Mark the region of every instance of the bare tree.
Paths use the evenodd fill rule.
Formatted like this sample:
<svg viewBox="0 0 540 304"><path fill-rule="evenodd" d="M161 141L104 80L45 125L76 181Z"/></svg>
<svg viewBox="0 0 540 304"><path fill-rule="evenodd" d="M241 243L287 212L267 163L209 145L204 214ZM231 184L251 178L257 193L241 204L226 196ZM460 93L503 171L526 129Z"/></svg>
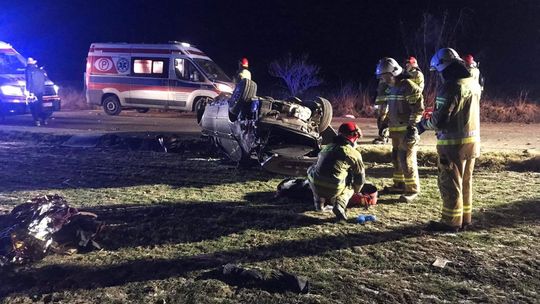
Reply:
<svg viewBox="0 0 540 304"><path fill-rule="evenodd" d="M470 11L469 9L461 9L457 17L452 18L446 10L441 17L436 17L428 13L423 13L421 24L417 27L416 31L408 32L402 21L401 28L402 39L405 50L409 55L413 55L417 58L420 68L424 71L428 71L431 57L438 49L445 47L451 47L455 48L461 35L467 26L467 22ZM436 80L433 75L426 73L426 86L424 92L426 96L431 96L435 94L436 86ZM427 100L430 101L432 97Z"/></svg>
<svg viewBox="0 0 540 304"><path fill-rule="evenodd" d="M322 79L318 75L320 69L318 66L307 63L308 55L304 54L295 60L290 53L280 60L275 60L269 64L269 71L270 75L280 78L284 81L291 95L296 96L303 93L310 88L315 87L323 83Z"/></svg>

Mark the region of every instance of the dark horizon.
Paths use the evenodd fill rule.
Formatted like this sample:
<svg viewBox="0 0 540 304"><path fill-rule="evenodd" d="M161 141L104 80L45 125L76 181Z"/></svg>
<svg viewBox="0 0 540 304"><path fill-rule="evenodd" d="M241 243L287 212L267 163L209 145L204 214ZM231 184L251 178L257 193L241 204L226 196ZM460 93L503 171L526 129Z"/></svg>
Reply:
<svg viewBox="0 0 540 304"><path fill-rule="evenodd" d="M540 14L540 1L531 0L455 1L440 1L424 0L404 2L392 0L364 3L360 1L343 0L305 5L300 1L219 1L203 0L192 3L188 1L147 1L143 0L123 1L40 1L31 0L4 7L0 14L0 40L11 44L25 56L37 58L40 65L44 65L53 80L79 82L81 86L88 47L93 42L155 43L176 40L193 43L205 52L231 76L235 71L238 58L245 57L249 58L253 77L262 89L276 86L280 81L268 74L268 63L289 53L295 55L308 54L310 62L321 68L321 75L327 86L333 88L348 83L367 85L375 80L373 74L377 60L388 55L401 62L408 55L401 37L416 33L425 12L440 21L446 12L449 21L464 16L457 31L454 48L462 55L473 54L486 78L487 91L514 93L524 90L535 96L540 96L536 75L540 72L540 22L537 18Z"/></svg>

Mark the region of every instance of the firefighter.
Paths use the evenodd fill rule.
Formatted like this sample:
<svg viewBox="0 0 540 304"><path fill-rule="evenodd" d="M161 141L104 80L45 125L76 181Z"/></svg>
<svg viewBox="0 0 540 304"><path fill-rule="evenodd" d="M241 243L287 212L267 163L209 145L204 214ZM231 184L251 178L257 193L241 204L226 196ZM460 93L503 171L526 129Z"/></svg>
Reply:
<svg viewBox="0 0 540 304"><path fill-rule="evenodd" d="M383 132L387 127L392 141L393 186L387 187L385 192L390 193L397 193L401 194L399 200L408 203L413 201L417 196L420 190L417 163L417 153L419 137L416 125L420 120L424 109L422 91L416 84L403 73L403 69L393 58L384 58L379 61L376 70L376 76L384 83L388 86L388 91L384 98L379 99L379 106L378 121L379 133Z"/></svg>
<svg viewBox="0 0 540 304"><path fill-rule="evenodd" d="M47 124L48 114L44 112L43 107L43 96L45 89L46 74L45 71L37 66L37 61L30 57L27 60L27 66L25 72L25 76L26 90L29 92L29 96L32 100L29 105L32 116L34 120L34 124L37 126L41 126L41 124Z"/></svg>
<svg viewBox="0 0 540 304"><path fill-rule="evenodd" d="M249 65L248 60L247 58L241 58L243 59L239 60L238 65L239 67L234 79L236 84L237 83L243 79L250 79L251 81L251 73L248 69Z"/></svg>
<svg viewBox="0 0 540 304"><path fill-rule="evenodd" d="M479 84L481 88L482 92L483 91L484 81L484 79L480 72L478 65L478 64L474 59L474 57L470 54L468 54L463 57L463 59L467 68L470 73L472 78L476 80Z"/></svg>
<svg viewBox="0 0 540 304"><path fill-rule="evenodd" d="M361 131L354 122L346 122L341 125L338 130L338 136L334 137L332 143L324 146L321 150L318 156L317 162L308 168L308 180L313 193L314 201L316 210L321 211L325 204L333 205L333 211L338 221L347 220L346 207L353 194L360 192L365 180L365 171L364 166L360 152L355 148L356 142L361 136Z"/></svg>
<svg viewBox="0 0 540 304"><path fill-rule="evenodd" d="M380 108L386 99L386 96L389 94L390 90L389 86L380 79L379 80L377 91L377 95L375 99L375 107L378 114L381 110ZM381 129L381 122L378 118L377 123L379 130L378 137L371 142L374 144L386 144L389 140L389 133L388 128ZM377 116L380 117L380 115Z"/></svg>
<svg viewBox="0 0 540 304"><path fill-rule="evenodd" d="M424 76L421 70L418 65L416 58L412 56L409 57L409 58L405 60L405 68L406 72L410 77L411 80L419 87L422 92L424 88Z"/></svg>
<svg viewBox="0 0 540 304"><path fill-rule="evenodd" d="M435 231L456 232L461 229L465 229L471 224L472 200L472 177L475 160L480 154L479 113L480 86L477 81L472 78L466 68L465 64L456 51L450 48L444 48L437 51L431 60L431 69L437 71L442 83L437 93L434 112L430 118L423 118L418 125L419 133L427 129L436 130L437 139L438 165L438 185L443 203L440 221L431 221L426 230Z"/></svg>

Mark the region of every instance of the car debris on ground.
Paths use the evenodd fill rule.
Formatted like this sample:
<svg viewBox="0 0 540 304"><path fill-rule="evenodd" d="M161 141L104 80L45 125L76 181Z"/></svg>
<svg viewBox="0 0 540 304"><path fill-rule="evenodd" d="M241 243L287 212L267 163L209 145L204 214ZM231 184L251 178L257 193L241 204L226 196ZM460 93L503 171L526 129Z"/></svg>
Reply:
<svg viewBox="0 0 540 304"><path fill-rule="evenodd" d="M8 215L2 215L0 227L0 266L23 264L39 260L49 253L58 253L67 254L101 248L94 239L103 227L103 223L97 220L97 215L89 212L84 212L70 206L62 196L56 194L35 197L23 204L16 206Z"/></svg>

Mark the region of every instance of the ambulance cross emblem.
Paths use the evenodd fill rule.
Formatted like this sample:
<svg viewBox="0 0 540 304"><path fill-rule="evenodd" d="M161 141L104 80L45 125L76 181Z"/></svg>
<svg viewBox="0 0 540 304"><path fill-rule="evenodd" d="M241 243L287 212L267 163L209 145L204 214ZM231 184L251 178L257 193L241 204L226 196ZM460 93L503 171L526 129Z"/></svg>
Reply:
<svg viewBox="0 0 540 304"><path fill-rule="evenodd" d="M117 61L116 66L119 73L125 73L129 71L129 61L125 58L119 58Z"/></svg>

